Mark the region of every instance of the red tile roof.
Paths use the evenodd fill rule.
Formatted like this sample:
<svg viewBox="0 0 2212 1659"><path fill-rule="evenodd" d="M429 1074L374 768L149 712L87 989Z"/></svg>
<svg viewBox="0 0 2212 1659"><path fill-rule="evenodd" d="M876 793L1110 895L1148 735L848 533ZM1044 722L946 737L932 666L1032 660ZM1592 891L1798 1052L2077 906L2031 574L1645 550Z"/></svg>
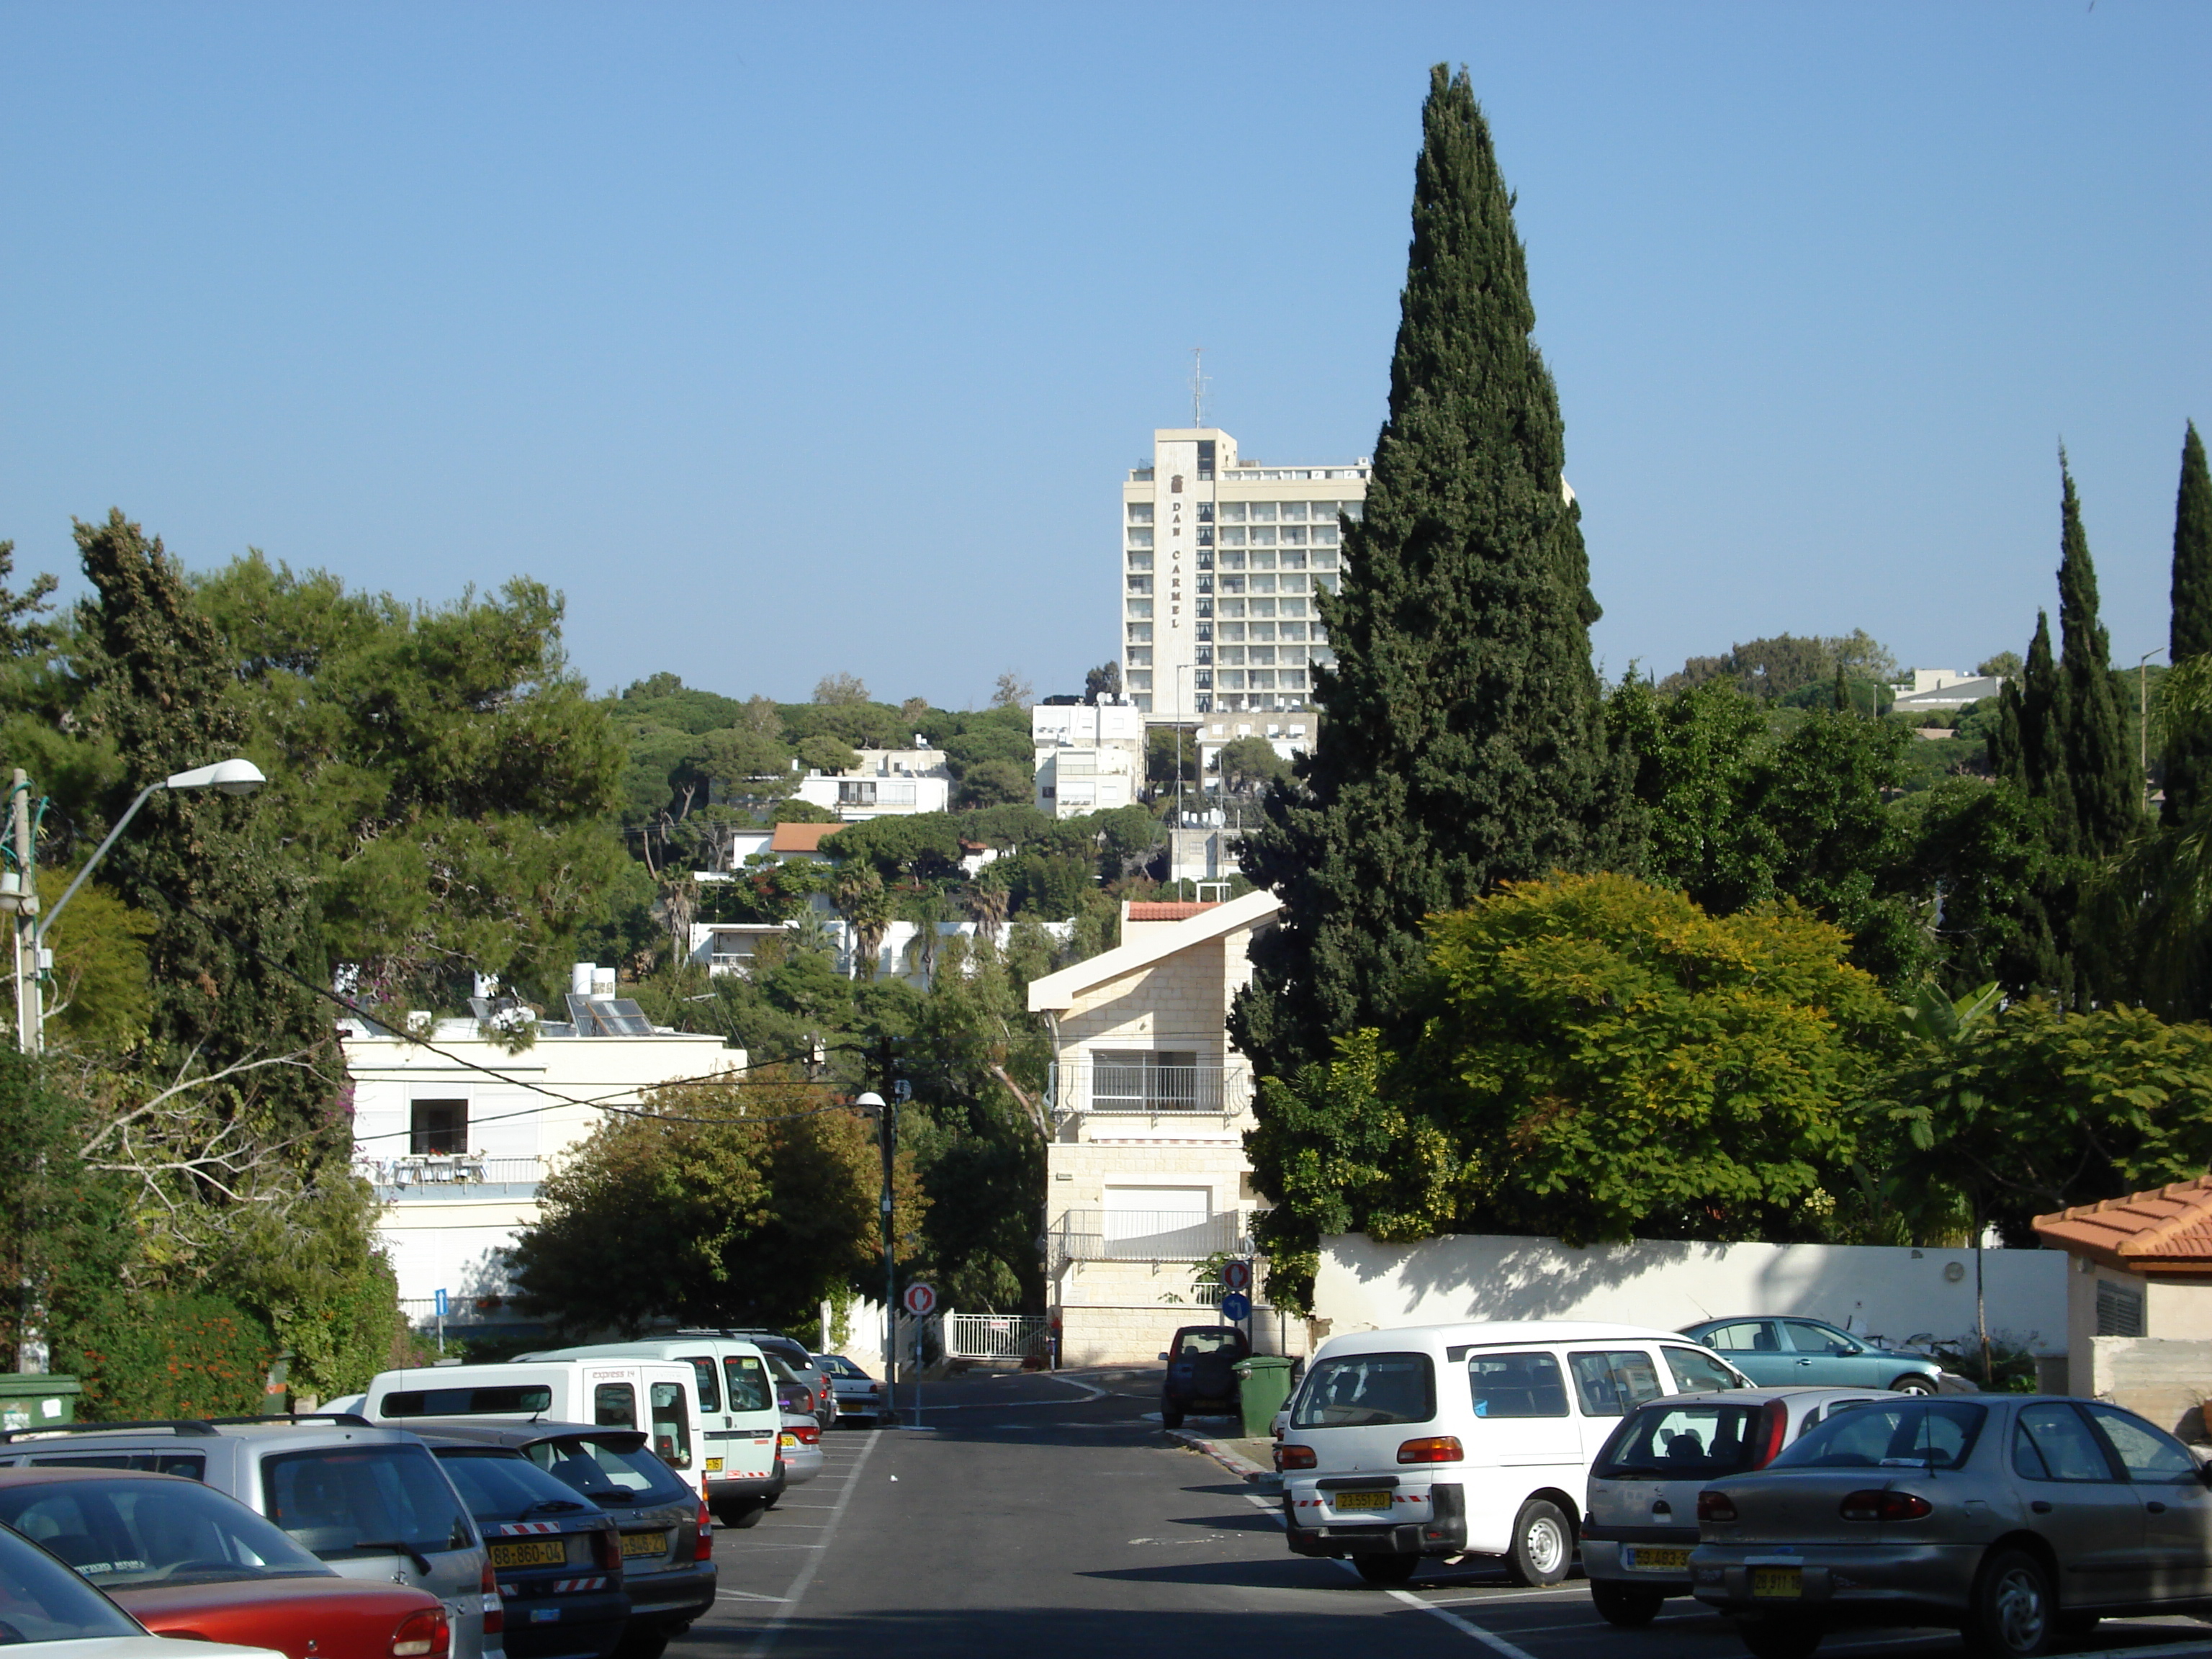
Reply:
<svg viewBox="0 0 2212 1659"><path fill-rule="evenodd" d="M2046 1243L2126 1270L2147 1273L2212 1273L2212 1174L2193 1180L2034 1218L2033 1228Z"/></svg>
<svg viewBox="0 0 2212 1659"><path fill-rule="evenodd" d="M846 826L841 823L779 823L774 827L769 850L773 853L810 853L820 851L820 841Z"/></svg>
<svg viewBox="0 0 2212 1659"><path fill-rule="evenodd" d="M1218 907L1218 902L1150 902L1133 901L1129 903L1127 920L1133 922L1170 922L1183 921Z"/></svg>

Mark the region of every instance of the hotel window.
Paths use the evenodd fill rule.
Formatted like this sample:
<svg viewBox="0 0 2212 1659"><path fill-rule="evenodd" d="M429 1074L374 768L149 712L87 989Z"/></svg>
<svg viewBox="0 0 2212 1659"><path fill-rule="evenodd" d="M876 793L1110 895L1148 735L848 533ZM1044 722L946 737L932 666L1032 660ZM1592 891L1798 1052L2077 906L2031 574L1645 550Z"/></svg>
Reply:
<svg viewBox="0 0 2212 1659"><path fill-rule="evenodd" d="M1338 552L1333 549L1316 549L1311 558L1311 563L1314 568L1322 570L1334 570L1339 567L1340 560Z"/></svg>
<svg viewBox="0 0 2212 1659"><path fill-rule="evenodd" d="M1255 546L1273 546L1276 544L1279 532L1272 526L1257 526L1251 531L1251 544Z"/></svg>
<svg viewBox="0 0 2212 1659"><path fill-rule="evenodd" d="M1244 672L1241 669L1224 669L1219 672L1217 678L1219 689L1225 690L1238 690L1243 689L1244 684Z"/></svg>
<svg viewBox="0 0 2212 1659"><path fill-rule="evenodd" d="M1211 594L1213 590L1213 577L1207 574L1200 574L1194 577L1195 591L1202 594Z"/></svg>
<svg viewBox="0 0 2212 1659"><path fill-rule="evenodd" d="M1148 599L1133 599L1127 601L1127 616L1132 620L1150 620L1153 615L1153 602Z"/></svg>
<svg viewBox="0 0 2212 1659"><path fill-rule="evenodd" d="M1270 501L1256 501L1249 504L1251 520L1255 523L1274 523L1278 515L1278 507L1276 503Z"/></svg>
<svg viewBox="0 0 2212 1659"><path fill-rule="evenodd" d="M1279 532L1281 542L1286 545L1304 545L1307 538L1307 532L1303 526L1286 526Z"/></svg>
<svg viewBox="0 0 2212 1659"><path fill-rule="evenodd" d="M1248 578L1249 585L1249 591L1254 594L1272 593L1276 590L1277 579L1273 574L1255 573Z"/></svg>
<svg viewBox="0 0 2212 1659"><path fill-rule="evenodd" d="M1266 622L1255 622L1248 624L1248 637L1254 641L1272 641L1275 637L1275 623Z"/></svg>
<svg viewBox="0 0 2212 1659"><path fill-rule="evenodd" d="M1209 622L1200 622L1194 627L1194 637L1200 642L1211 641L1213 637L1213 624ZM1206 607L1211 602L1202 602L1199 614L1202 617L1210 613Z"/></svg>
<svg viewBox="0 0 2212 1659"><path fill-rule="evenodd" d="M1126 629L1127 640L1129 644L1150 644L1152 640L1152 626L1148 623L1127 624Z"/></svg>
<svg viewBox="0 0 2212 1659"><path fill-rule="evenodd" d="M410 1154L417 1156L457 1156L467 1152L467 1101L444 1098L441 1100L415 1100L410 1103Z"/></svg>
<svg viewBox="0 0 2212 1659"><path fill-rule="evenodd" d="M1247 648L1247 661L1250 665L1273 666L1275 661L1275 648L1271 646L1253 646Z"/></svg>
<svg viewBox="0 0 2212 1659"><path fill-rule="evenodd" d="M1281 504L1280 515L1284 521L1304 522L1308 515L1308 504L1303 501L1286 501Z"/></svg>
<svg viewBox="0 0 2212 1659"><path fill-rule="evenodd" d="M1246 503L1239 501L1225 501L1219 504L1218 511L1221 522L1242 524L1248 519L1248 507Z"/></svg>
<svg viewBox="0 0 2212 1659"><path fill-rule="evenodd" d="M1126 510L1127 522L1132 525L1151 525L1154 520L1154 508L1152 503L1127 503Z"/></svg>
<svg viewBox="0 0 2212 1659"><path fill-rule="evenodd" d="M1212 548L1214 541L1214 531L1211 526L1200 526L1195 532L1198 545L1203 548Z"/></svg>
<svg viewBox="0 0 2212 1659"><path fill-rule="evenodd" d="M1276 614L1274 599L1268 598L1254 598L1248 601L1248 614L1253 617L1272 617Z"/></svg>
<svg viewBox="0 0 2212 1659"><path fill-rule="evenodd" d="M1134 595L1150 594L1152 591L1152 577L1148 574L1130 574L1126 578L1127 590L1128 593Z"/></svg>
<svg viewBox="0 0 2212 1659"><path fill-rule="evenodd" d="M1308 562L1307 553L1302 549L1285 549L1279 554L1278 562L1280 568L1286 570L1297 570L1304 568Z"/></svg>
<svg viewBox="0 0 2212 1659"><path fill-rule="evenodd" d="M1246 568L1248 562L1248 556L1244 551L1224 548L1219 551L1219 564L1224 570L1241 570Z"/></svg>
<svg viewBox="0 0 2212 1659"><path fill-rule="evenodd" d="M1127 556L1127 562L1128 569L1134 571L1151 571L1154 567L1153 555L1149 552L1133 552Z"/></svg>
<svg viewBox="0 0 2212 1659"><path fill-rule="evenodd" d="M1224 547L1241 547L1247 544L1249 532L1243 526L1225 525L1219 529L1219 543Z"/></svg>
<svg viewBox="0 0 2212 1659"><path fill-rule="evenodd" d="M1197 446L1197 459L1199 481L1210 481L1215 477L1216 443L1212 441L1200 441Z"/></svg>
<svg viewBox="0 0 2212 1659"><path fill-rule="evenodd" d="M1211 617L1213 613L1213 599L1205 597L1199 597L1194 602L1194 615L1197 617L1203 618ZM1206 636L1201 629L1201 637Z"/></svg>
<svg viewBox="0 0 2212 1659"><path fill-rule="evenodd" d="M1285 641L1303 641L1306 637L1307 631L1306 623L1285 622L1278 623L1278 637Z"/></svg>
<svg viewBox="0 0 2212 1659"><path fill-rule="evenodd" d="M1148 647L1132 647L1126 650L1126 665L1131 667L1150 667L1152 659L1152 648Z"/></svg>
<svg viewBox="0 0 2212 1659"><path fill-rule="evenodd" d="M1243 593L1248 578L1242 574L1225 572L1220 575L1221 591L1224 595Z"/></svg>
<svg viewBox="0 0 2212 1659"><path fill-rule="evenodd" d="M1220 624L1220 638L1224 641L1241 641L1245 638L1246 624L1242 622L1224 622Z"/></svg>
<svg viewBox="0 0 2212 1659"><path fill-rule="evenodd" d="M1247 679L1249 689L1255 690L1273 690L1275 673L1271 670L1252 670L1248 672Z"/></svg>
<svg viewBox="0 0 2212 1659"><path fill-rule="evenodd" d="M1195 647L1194 660L1200 665L1210 665L1213 660L1213 649L1212 646L1201 643Z"/></svg>
<svg viewBox="0 0 2212 1659"><path fill-rule="evenodd" d="M1353 522L1360 522L1364 515L1364 502L1360 501L1351 501L1339 503L1340 510L1343 516Z"/></svg>
<svg viewBox="0 0 2212 1659"><path fill-rule="evenodd" d="M1245 661L1245 647L1239 646L1224 646L1218 647L1220 663L1226 666L1241 666Z"/></svg>
<svg viewBox="0 0 2212 1659"><path fill-rule="evenodd" d="M1316 526L1311 531L1311 543L1316 546L1334 546L1339 544L1341 537L1338 526L1333 524Z"/></svg>
<svg viewBox="0 0 2212 1659"><path fill-rule="evenodd" d="M1278 578L1279 591L1287 593L1302 593L1309 590L1310 577L1300 574L1286 574Z"/></svg>
<svg viewBox="0 0 2212 1659"><path fill-rule="evenodd" d="M1153 532L1150 529L1142 530L1132 529L1127 532L1129 547L1133 549L1152 549L1154 544Z"/></svg>
<svg viewBox="0 0 2212 1659"><path fill-rule="evenodd" d="M1251 568L1256 571L1271 571L1276 568L1279 556L1273 551L1255 550L1250 555Z"/></svg>
<svg viewBox="0 0 2212 1659"><path fill-rule="evenodd" d="M1212 549L1202 549L1194 556L1194 568L1203 571L1211 571L1214 567L1214 554Z"/></svg>
<svg viewBox="0 0 2212 1659"><path fill-rule="evenodd" d="M1303 692L1307 687L1307 677L1304 670L1279 670L1279 683L1282 689Z"/></svg>
<svg viewBox="0 0 2212 1659"><path fill-rule="evenodd" d="M1334 593L1340 591L1340 577L1334 574L1316 576L1312 579L1314 586L1317 589Z"/></svg>
<svg viewBox="0 0 2212 1659"><path fill-rule="evenodd" d="M1201 501L1196 504L1196 514L1197 521L1202 524L1209 524L1214 521L1215 510L1213 502Z"/></svg>
<svg viewBox="0 0 2212 1659"><path fill-rule="evenodd" d="M1241 617L1245 615L1246 600L1240 599L1224 599L1220 601L1220 616L1224 618Z"/></svg>

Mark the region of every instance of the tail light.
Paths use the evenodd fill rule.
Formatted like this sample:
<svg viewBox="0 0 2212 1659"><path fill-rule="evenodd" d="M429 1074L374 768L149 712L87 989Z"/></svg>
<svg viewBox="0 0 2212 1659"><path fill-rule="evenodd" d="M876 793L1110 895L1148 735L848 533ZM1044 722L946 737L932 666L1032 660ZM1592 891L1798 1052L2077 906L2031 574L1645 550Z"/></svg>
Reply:
<svg viewBox="0 0 2212 1659"><path fill-rule="evenodd" d="M1700 1522L1729 1523L1736 1522L1739 1517L1733 1502L1725 1492L1708 1490L1698 1492L1697 1503L1697 1516Z"/></svg>
<svg viewBox="0 0 2212 1659"><path fill-rule="evenodd" d="M1413 1439L1401 1443L1397 1451L1396 1461L1401 1465L1462 1462L1464 1454L1462 1443L1455 1436L1441 1436Z"/></svg>
<svg viewBox="0 0 2212 1659"><path fill-rule="evenodd" d="M1773 1399L1761 1407L1756 1430L1755 1456L1751 1468L1764 1468L1782 1450L1787 1429L1788 1410L1785 1401Z"/></svg>
<svg viewBox="0 0 2212 1659"><path fill-rule="evenodd" d="M1923 1498L1911 1492L1869 1489L1851 1492L1842 1500L1838 1512L1844 1520L1856 1522L1907 1522L1923 1518L1932 1513L1932 1505Z"/></svg>
<svg viewBox="0 0 2212 1659"><path fill-rule="evenodd" d="M410 1613L393 1632L389 1650L393 1659L445 1659L451 1648L450 1626L442 1606ZM487 1613L487 1630L494 1628ZM491 1599L496 1601L495 1589Z"/></svg>
<svg viewBox="0 0 2212 1659"><path fill-rule="evenodd" d="M595 1563L603 1571L619 1572L623 1565L620 1536L617 1529L611 1526L597 1531L592 1534L592 1549Z"/></svg>
<svg viewBox="0 0 2212 1659"><path fill-rule="evenodd" d="M711 1560L713 1550L714 1526L712 1516L707 1504L702 1500L699 1506L696 1524L696 1539L694 1560L702 1562Z"/></svg>
<svg viewBox="0 0 2212 1659"><path fill-rule="evenodd" d="M817 1425L809 1423L795 1426L791 1431L800 1443L807 1445L818 1445L822 1432Z"/></svg>
<svg viewBox="0 0 2212 1659"><path fill-rule="evenodd" d="M1315 1468L1318 1460L1312 1447L1302 1444L1278 1443L1274 1449L1274 1460L1278 1471Z"/></svg>
<svg viewBox="0 0 2212 1659"><path fill-rule="evenodd" d="M495 1571L488 1558L480 1579L483 1612L483 1633L488 1636L502 1632L504 1626L504 1611Z"/></svg>

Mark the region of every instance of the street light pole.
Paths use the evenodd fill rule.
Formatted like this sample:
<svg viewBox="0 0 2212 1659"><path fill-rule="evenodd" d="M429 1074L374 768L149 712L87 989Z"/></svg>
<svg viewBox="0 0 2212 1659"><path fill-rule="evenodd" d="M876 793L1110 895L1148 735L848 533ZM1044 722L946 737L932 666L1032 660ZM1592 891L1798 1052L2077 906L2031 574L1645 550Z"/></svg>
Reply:
<svg viewBox="0 0 2212 1659"><path fill-rule="evenodd" d="M885 1416L896 1425L896 1320L893 1226L894 1204L895 1111L881 1096L872 1091L860 1094L854 1104L862 1110L872 1110L878 1117L884 1182L878 1203L885 1279L884 1316Z"/></svg>
<svg viewBox="0 0 2212 1659"><path fill-rule="evenodd" d="M2163 653L2167 647L2155 647L2143 654L2139 659L2139 763L2142 783L2142 808L2148 812L2150 804L2150 781L2148 766L2147 665L2149 658Z"/></svg>

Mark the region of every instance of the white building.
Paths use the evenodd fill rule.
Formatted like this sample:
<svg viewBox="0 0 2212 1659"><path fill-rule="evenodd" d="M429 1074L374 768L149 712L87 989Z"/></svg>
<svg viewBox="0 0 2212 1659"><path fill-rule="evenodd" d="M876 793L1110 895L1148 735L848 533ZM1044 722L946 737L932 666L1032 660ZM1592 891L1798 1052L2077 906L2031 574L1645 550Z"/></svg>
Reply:
<svg viewBox="0 0 2212 1659"><path fill-rule="evenodd" d="M793 797L838 812L842 819L852 823L884 816L949 811L952 781L942 751L917 747L910 750L859 750L860 765L842 773L810 772L794 788Z"/></svg>
<svg viewBox="0 0 2212 1659"><path fill-rule="evenodd" d="M354 1168L374 1185L382 1205L378 1237L397 1273L403 1305L418 1325L428 1320L437 1292L447 1293L451 1319L468 1323L506 1319L507 1254L519 1234L539 1218L538 1185L555 1163L608 1119L607 1107L640 1107L644 1091L672 1081L744 1070L748 1056L715 1035L684 1035L652 1027L629 1000L615 998L612 970L578 964L578 990L568 996L569 1021L540 1023L534 1044L517 1054L495 1042L482 1022L493 1006L481 999L477 1018L422 1021L421 1042L356 1021L342 1022L348 1073L354 1091Z"/></svg>
<svg viewBox="0 0 2212 1659"><path fill-rule="evenodd" d="M1158 722L1181 722L1213 713L1289 710L1304 706L1310 691L1310 664L1331 660L1310 600L1316 588L1335 589L1340 565L1340 514L1360 518L1370 465L1276 467L1239 459L1235 439L1218 428L1156 429L1153 465L1131 470L1121 488L1121 590L1117 603L1125 688L1137 707Z"/></svg>
<svg viewBox="0 0 2212 1659"><path fill-rule="evenodd" d="M1894 689L1898 694L1890 711L1896 714L1957 709L1999 695L2005 682L2002 677L1971 675L1954 670L1913 669L1910 688L1899 683Z"/></svg>
<svg viewBox="0 0 2212 1659"><path fill-rule="evenodd" d="M1139 799L1145 779L1145 715L1139 708L1126 704L1040 705L1031 710L1037 808L1055 817L1066 817L1133 805Z"/></svg>

